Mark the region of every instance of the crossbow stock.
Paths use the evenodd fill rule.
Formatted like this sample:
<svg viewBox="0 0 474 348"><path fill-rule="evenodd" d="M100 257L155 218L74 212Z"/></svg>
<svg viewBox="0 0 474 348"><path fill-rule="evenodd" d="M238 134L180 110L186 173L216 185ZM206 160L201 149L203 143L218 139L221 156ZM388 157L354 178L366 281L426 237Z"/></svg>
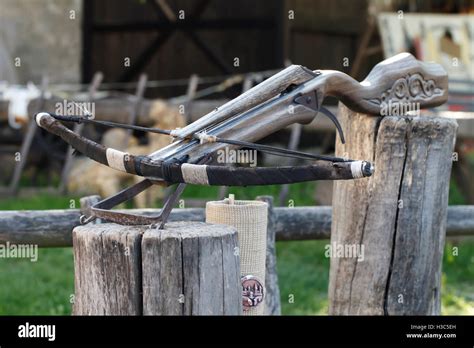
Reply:
<svg viewBox="0 0 474 348"><path fill-rule="evenodd" d="M320 111L335 124L342 142L344 138L343 131L336 117L321 105L325 96L334 96L354 111L374 115L384 115L383 108L389 105L393 107L406 103L417 103L420 108L433 107L444 103L447 98L447 74L439 64L419 62L410 54L402 53L376 65L364 81L358 82L346 74L338 71L328 70L312 71L302 66L294 65L290 66L182 129L167 130L120 124L78 116L69 116L41 113L36 115L36 123L46 130L59 136L77 151L98 162L118 170L144 177L142 181L92 206L89 217L81 216L81 222L86 223L97 218L128 225L149 224L163 227L170 212L187 184L237 186L284 184L317 180L345 180L370 176L375 168L369 162L307 153L254 143L267 136L294 123L309 124ZM73 132L58 121L99 124L107 126L148 131L172 136L175 140L170 145L146 156L136 156L103 146ZM314 160L312 164L301 166L263 167L235 167L215 165L216 153L226 147L234 149L243 147L279 155ZM174 193L170 196L159 214L155 216L136 215L109 210L115 206L132 198L154 184L167 186L178 183Z"/></svg>

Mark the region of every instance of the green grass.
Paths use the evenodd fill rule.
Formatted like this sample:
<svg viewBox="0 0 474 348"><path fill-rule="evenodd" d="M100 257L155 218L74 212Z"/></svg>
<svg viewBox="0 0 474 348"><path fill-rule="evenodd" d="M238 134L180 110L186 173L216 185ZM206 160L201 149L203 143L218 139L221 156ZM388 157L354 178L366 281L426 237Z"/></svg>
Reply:
<svg viewBox="0 0 474 348"><path fill-rule="evenodd" d="M74 292L73 277L73 257L71 248L47 248L39 250L38 262L31 262L26 259L0 259L0 314L25 315L32 314L41 315L69 314L71 310L71 296ZM306 241L302 242L277 242L277 254L279 281L283 314L298 315L326 314L328 305L327 296L329 261L324 255L324 246L329 241ZM457 244L447 243L445 251L443 265L442 294L442 314L474 314L474 241L468 240ZM78 207L77 197L59 197L43 195L32 197L0 200L0 210L13 209L69 209L72 199ZM293 200L295 205L313 205L314 183L292 185L289 197ZM279 187L267 187L231 189L229 193L235 193L238 199L252 199L258 195L269 195L278 196ZM217 189L191 187L185 193L184 198L203 198L214 199L217 195ZM451 188L452 198L459 205L463 200L457 196L456 188Z"/></svg>
<svg viewBox="0 0 474 348"><path fill-rule="evenodd" d="M73 196L69 197L63 196L58 196L47 194L41 194L27 197L21 197L11 198L0 200L0 210L34 210L57 209L62 209L79 208L79 198Z"/></svg>
<svg viewBox="0 0 474 348"><path fill-rule="evenodd" d="M302 242L277 242L277 254L279 281L281 296L282 310L283 314L299 315L316 314L327 314L328 307L327 292L329 273L329 259L324 256L324 247L329 241L306 241ZM474 240L468 240L458 244L458 256L453 256L453 244L447 243L444 253L442 283L442 314L463 315L474 315Z"/></svg>
<svg viewBox="0 0 474 348"><path fill-rule="evenodd" d="M74 293L74 276L72 248L44 248L38 250L38 262L31 262L27 259L0 259L0 314L19 315L59 315L71 313L70 295Z"/></svg>
<svg viewBox="0 0 474 348"><path fill-rule="evenodd" d="M442 304L443 314L467 314L474 315L474 239L469 241L465 241L461 243L454 243L447 241L445 249L443 263L443 272L442 285L443 289L442 298Z"/></svg>
<svg viewBox="0 0 474 348"><path fill-rule="evenodd" d="M329 259L324 256L324 245L329 241L299 241L295 242L277 242L277 263L279 279L280 295L283 314L302 315L327 314L328 301L327 298L327 291L329 275Z"/></svg>

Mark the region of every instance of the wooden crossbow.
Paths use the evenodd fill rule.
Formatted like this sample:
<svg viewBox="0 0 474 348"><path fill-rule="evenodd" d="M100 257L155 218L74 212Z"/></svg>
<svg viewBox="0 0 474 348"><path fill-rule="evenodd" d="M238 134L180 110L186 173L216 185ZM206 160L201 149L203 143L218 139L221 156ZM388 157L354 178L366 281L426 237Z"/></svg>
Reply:
<svg viewBox="0 0 474 348"><path fill-rule="evenodd" d="M402 53L376 65L364 81L360 83L344 73L330 70L320 70L312 71L302 66L294 65L290 66L182 129L167 130L95 120L90 117L57 115L42 112L36 115L36 121L39 126L63 139L77 151L98 162L118 170L144 177L144 180L92 206L90 216L81 216L81 222L86 223L97 218L128 225L149 224L162 228L170 212L187 184L237 186L284 184L317 180L340 180L360 178L370 176L374 169L370 162L313 154L254 143L262 138L294 123L308 124L320 112L329 117L336 127L342 142L344 138L343 131L336 117L321 105L326 95L336 97L354 111L375 115L384 115L383 108L389 106L394 107L409 103L418 103L419 108L434 107L447 101L447 74L439 64L419 62L410 54ZM146 156L137 156L109 148L76 134L59 121L96 124L158 133L171 136L175 139L170 145ZM215 164L215 153L225 147L235 149L244 147L273 154L317 161L303 166L261 167L230 167ZM176 190L168 199L157 216L137 215L109 210L115 206L132 198L153 184L166 185L178 184Z"/></svg>

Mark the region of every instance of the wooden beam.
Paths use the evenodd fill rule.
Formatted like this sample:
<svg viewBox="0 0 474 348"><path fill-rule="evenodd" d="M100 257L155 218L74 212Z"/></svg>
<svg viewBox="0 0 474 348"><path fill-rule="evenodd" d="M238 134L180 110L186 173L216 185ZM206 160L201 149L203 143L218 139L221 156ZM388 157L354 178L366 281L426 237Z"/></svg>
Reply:
<svg viewBox="0 0 474 348"><path fill-rule="evenodd" d="M287 148L294 151L298 150L298 148L300 141L303 125L299 123L294 123L296 124L291 125L291 129L290 138ZM281 188L278 199L280 207L287 204L287 198L290 190L290 186L288 185L282 185ZM287 165L295 165L295 158L286 159Z"/></svg>
<svg viewBox="0 0 474 348"><path fill-rule="evenodd" d="M7 100L0 100L0 122L8 122L8 117L9 101Z"/></svg>
<svg viewBox="0 0 474 348"><path fill-rule="evenodd" d="M191 119L191 114L192 102L195 97L197 89L198 89L199 82L199 78L197 74L192 74L189 79L189 82L187 87L186 96L186 101L183 103L184 107L186 121L186 125L187 125L192 122Z"/></svg>
<svg viewBox="0 0 474 348"><path fill-rule="evenodd" d="M139 80L136 88L135 97L130 107L130 116L128 124L132 125L136 125L137 120L139 115L146 87L147 79L148 79L146 74L142 73L139 78ZM128 146L129 139L133 132L130 128L127 132L122 145L124 149Z"/></svg>
<svg viewBox="0 0 474 348"><path fill-rule="evenodd" d="M172 17L165 22L170 26L165 29L161 29L157 37L141 52L137 61L120 76L119 82L125 82L130 80L137 74L145 69L154 55L157 51L171 36L175 31L179 23ZM190 20L197 19L200 15L206 8L208 4L209 0L202 0L197 3L189 17ZM155 6L156 6L156 2L152 2ZM168 15L172 15L169 12Z"/></svg>
<svg viewBox="0 0 474 348"><path fill-rule="evenodd" d="M360 19L351 15L329 16L320 15L316 17L310 13L298 12L295 20L291 27L291 32L304 32L317 33L321 35L343 36L354 35L354 36L358 34L363 25Z"/></svg>
<svg viewBox="0 0 474 348"><path fill-rule="evenodd" d="M125 82L129 81L135 77L136 75L144 70L157 51L162 45L168 41L174 31L172 30L166 30L157 35L154 40L149 43L143 51L139 54L137 59L134 59L134 62L132 66L127 68L120 76L118 79L119 82Z"/></svg>
<svg viewBox="0 0 474 348"><path fill-rule="evenodd" d="M191 40L204 54L208 59L210 61L219 68L220 71L225 74L230 74L232 70L228 62L226 62L213 51L213 49L192 30L185 30L184 32Z"/></svg>
<svg viewBox="0 0 474 348"><path fill-rule="evenodd" d="M264 313L267 315L281 315L281 310L280 293L278 281L276 247L276 231L275 227L276 223L276 215L274 209L273 196L259 196L255 199L266 202L268 205L268 213L266 249L266 260L265 287L266 291L265 300L265 306Z"/></svg>
<svg viewBox="0 0 474 348"><path fill-rule="evenodd" d="M93 50L94 36L93 38L94 28L94 5L95 5L93 0L83 0L82 19L82 39L81 60L82 66L81 77L82 83L86 83L91 81L93 72L93 61L92 63L93 56L92 54Z"/></svg>
<svg viewBox="0 0 474 348"><path fill-rule="evenodd" d="M172 9L166 1L167 0L154 0L154 2L161 10L161 11L169 21L175 21L176 19L176 15Z"/></svg>
<svg viewBox="0 0 474 348"><path fill-rule="evenodd" d="M351 68L350 75L355 78L357 78L363 61L367 56L367 47L368 47L373 35L377 28L376 25L376 20L375 16L370 15L367 20L367 25L364 31L360 37L357 50L355 56L354 61Z"/></svg>
<svg viewBox="0 0 474 348"><path fill-rule="evenodd" d="M79 209L66 209L62 210L22 210L0 211L0 245L7 242L19 244L36 244L40 247L63 247L72 246L72 229L79 225L79 218L81 214ZM328 206L314 206L314 207L274 208L276 241L320 240L331 238L332 208ZM448 206L448 212L446 229L448 237L474 236L474 205L467 206L460 205L456 206ZM185 209L174 209L171 213L169 221L205 221L204 208L187 208ZM136 214L157 215L158 209L131 209L125 211Z"/></svg>
<svg viewBox="0 0 474 348"><path fill-rule="evenodd" d="M63 193L67 191L67 186L69 175L72 165L73 156L74 150L70 145L68 148L64 165L62 169L61 178L58 190ZM89 100L92 101L94 100L96 91L97 91L103 79L103 74L100 72L96 72L93 78L89 87L88 94ZM74 124L73 132L79 135L81 134L84 126L81 122L80 124Z"/></svg>
<svg viewBox="0 0 474 348"><path fill-rule="evenodd" d="M34 113L32 114L29 122L27 127L27 131L22 143L20 151L20 160L16 163L12 179L10 183L9 189L11 193L16 195L18 192L19 184L23 170L27 162L30 149L38 127L35 118L35 114L41 111L44 106L45 100L45 95L47 91L48 85L48 77L43 75L40 90L40 96L38 102L38 106Z"/></svg>
<svg viewBox="0 0 474 348"><path fill-rule="evenodd" d="M242 94L246 92L252 88L255 82L253 77L248 75L244 80L242 84L242 88L241 93ZM222 200L223 199L227 196L229 191L229 187L225 186L220 186L219 189L218 196L218 200Z"/></svg>
<svg viewBox="0 0 474 348"><path fill-rule="evenodd" d="M250 19L246 18L213 19L188 19L174 23L153 21L147 22L138 21L134 22L96 23L93 26L93 30L98 32L105 33L139 32L160 31L185 30L194 30L198 31L213 30L270 30L274 28L274 21L265 17Z"/></svg>

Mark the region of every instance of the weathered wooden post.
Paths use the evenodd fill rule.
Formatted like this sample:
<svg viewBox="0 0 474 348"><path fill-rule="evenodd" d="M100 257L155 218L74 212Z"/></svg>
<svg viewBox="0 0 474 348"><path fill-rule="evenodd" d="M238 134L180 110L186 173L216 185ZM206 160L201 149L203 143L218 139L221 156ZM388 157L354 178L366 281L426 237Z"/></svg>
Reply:
<svg viewBox="0 0 474 348"><path fill-rule="evenodd" d="M73 310L73 315L142 315L141 300L141 272L140 251L141 236L147 227L135 227L112 224L92 224L76 227L73 231L74 264L75 280L75 296Z"/></svg>
<svg viewBox="0 0 474 348"><path fill-rule="evenodd" d="M376 164L373 177L351 181L337 181L334 186L329 295L329 314L336 315L356 314L369 315L427 315L440 313L440 290L441 268L445 236L450 172L457 125L454 120L436 117L408 117L395 116L377 117L356 113L341 105L339 111L339 120L346 133L346 146L337 141L336 152L338 156L369 160Z"/></svg>
<svg viewBox="0 0 474 348"><path fill-rule="evenodd" d="M147 226L124 226L110 223L102 224L92 224L76 227L73 232L74 261L75 265L75 299L73 314L78 315L236 315L242 312L241 297L239 255L235 252L238 242L236 229L228 226L197 222L177 222L167 224L164 230L151 229Z"/></svg>
<svg viewBox="0 0 474 348"><path fill-rule="evenodd" d="M209 224L196 222L167 223L165 230L149 230L144 234L142 243L143 283L143 314L148 315L237 315L241 313L240 263L238 254L235 250L238 246L237 231L232 227L223 225Z"/></svg>
<svg viewBox="0 0 474 348"><path fill-rule="evenodd" d="M267 203L268 207L268 216L266 242L266 256L265 283L266 295L264 300L265 302L265 308L264 313L267 315L281 315L281 310L280 295L277 270L276 247L276 231L275 227L276 221L276 217L274 211L274 201L272 196L258 196L256 199Z"/></svg>
<svg viewBox="0 0 474 348"><path fill-rule="evenodd" d="M58 191L64 193L67 191L67 184L72 165L74 149L69 146L66 156L61 175L61 179L59 184ZM88 90L88 98L90 102L93 102L97 91L104 77L102 72L96 72L94 75ZM78 134L82 133L84 127L84 123L78 123L74 125L74 133ZM90 110L83 110L86 112L90 112Z"/></svg>

